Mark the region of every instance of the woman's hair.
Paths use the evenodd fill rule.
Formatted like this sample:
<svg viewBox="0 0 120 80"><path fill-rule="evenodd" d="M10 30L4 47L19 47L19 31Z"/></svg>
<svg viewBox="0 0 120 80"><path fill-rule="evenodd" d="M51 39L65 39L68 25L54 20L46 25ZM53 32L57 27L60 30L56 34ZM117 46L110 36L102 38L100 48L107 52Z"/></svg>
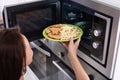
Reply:
<svg viewBox="0 0 120 80"><path fill-rule="evenodd" d="M10 28L6 29L0 30L0 80L19 80L24 68L25 65L26 67L26 59L25 46L23 38L18 28Z"/></svg>

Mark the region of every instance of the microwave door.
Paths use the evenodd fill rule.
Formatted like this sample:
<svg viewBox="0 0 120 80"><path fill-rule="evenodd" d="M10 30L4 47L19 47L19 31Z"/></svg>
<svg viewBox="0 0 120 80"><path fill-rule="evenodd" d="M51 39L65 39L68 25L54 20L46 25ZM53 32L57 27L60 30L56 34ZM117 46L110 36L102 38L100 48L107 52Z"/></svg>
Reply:
<svg viewBox="0 0 120 80"><path fill-rule="evenodd" d="M30 3L20 4L12 6L8 6L4 7L3 15L4 17L5 26L6 28L13 27L18 24L21 29L21 31L28 39L30 41L37 39L43 38L42 34L43 28L44 30L47 26L61 22L60 21L60 1L52 0L53 1L49 0L51 1L39 1Z"/></svg>
<svg viewBox="0 0 120 80"><path fill-rule="evenodd" d="M62 79L62 80L75 80L69 75L70 74L70 71L67 68L64 68L59 65L60 64L60 61L57 60L57 61L54 61L54 60L52 61L53 65L57 68L58 68L58 73L55 73L58 74L58 80ZM67 71L69 71L67 74ZM69 73L69 74L68 73Z"/></svg>

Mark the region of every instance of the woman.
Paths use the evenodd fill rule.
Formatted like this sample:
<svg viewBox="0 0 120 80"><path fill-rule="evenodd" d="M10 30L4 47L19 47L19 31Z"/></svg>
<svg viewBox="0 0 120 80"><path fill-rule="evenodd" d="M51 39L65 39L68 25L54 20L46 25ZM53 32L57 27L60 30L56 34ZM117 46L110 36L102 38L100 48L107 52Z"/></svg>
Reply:
<svg viewBox="0 0 120 80"><path fill-rule="evenodd" d="M29 65L32 61L33 52L30 46L28 41L25 36L21 34L18 28L13 28L15 29L5 29L0 31L0 80L24 80L23 77L24 72L25 74L26 66ZM77 57L77 51L80 40L79 38L74 44L72 37L68 45L64 44L64 46L68 48L68 57L70 61L76 76L76 79L79 80L89 80L89 79L86 73L82 67Z"/></svg>
<svg viewBox="0 0 120 80"><path fill-rule="evenodd" d="M32 61L32 59L33 53L31 49L28 41L25 36L21 34L18 28L13 28L15 29L8 29L0 30L0 80L23 80L23 75L26 69L26 66L30 64Z"/></svg>

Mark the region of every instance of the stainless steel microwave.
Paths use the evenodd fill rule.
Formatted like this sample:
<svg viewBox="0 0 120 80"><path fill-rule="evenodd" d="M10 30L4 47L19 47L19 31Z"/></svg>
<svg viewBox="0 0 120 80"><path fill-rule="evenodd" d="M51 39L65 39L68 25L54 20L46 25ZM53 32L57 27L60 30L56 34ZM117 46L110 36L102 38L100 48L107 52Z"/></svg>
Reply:
<svg viewBox="0 0 120 80"><path fill-rule="evenodd" d="M117 9L108 5L105 5L96 1L92 0L43 0L45 1L40 1L29 3L21 4L10 6L5 6L3 11L4 21L6 28L12 27L16 25L19 25L21 29L21 32L27 37L29 41L32 41L38 39L43 38L42 34L42 30L48 26L53 24L62 23L67 23L76 25L82 28L84 32L80 43L78 55L79 57L80 58L94 68L99 72L106 76L107 78L111 79L113 74L114 67L116 55L116 47L118 35L118 24L120 11Z"/></svg>

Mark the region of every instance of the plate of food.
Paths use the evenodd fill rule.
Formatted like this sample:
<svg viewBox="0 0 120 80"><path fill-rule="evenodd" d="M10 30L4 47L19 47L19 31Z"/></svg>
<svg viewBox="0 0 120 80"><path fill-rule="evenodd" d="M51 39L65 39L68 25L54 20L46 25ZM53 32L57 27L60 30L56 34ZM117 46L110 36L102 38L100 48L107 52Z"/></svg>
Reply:
<svg viewBox="0 0 120 80"><path fill-rule="evenodd" d="M49 26L43 30L43 36L47 39L54 41L65 42L69 41L69 40L71 37L75 40L79 38L81 38L81 37L83 34L83 30L79 27L75 25L69 24L55 24L50 26Z"/></svg>

